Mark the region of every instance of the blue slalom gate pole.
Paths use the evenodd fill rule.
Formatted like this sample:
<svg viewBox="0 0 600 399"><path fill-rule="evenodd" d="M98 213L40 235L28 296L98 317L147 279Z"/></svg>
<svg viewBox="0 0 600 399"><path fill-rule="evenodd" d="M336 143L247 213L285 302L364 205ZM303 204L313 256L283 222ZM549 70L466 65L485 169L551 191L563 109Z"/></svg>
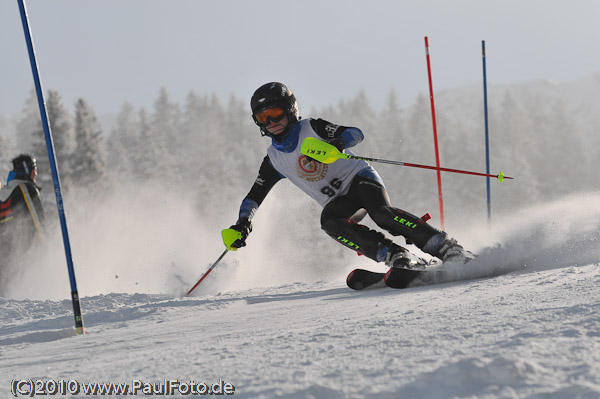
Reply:
<svg viewBox="0 0 600 399"><path fill-rule="evenodd" d="M62 198L59 175L55 155L53 140L46 107L33 44L25 2L25 0L18 0L19 7L32 70L42 122L53 181L56 200L62 233L71 287L71 295L75 320L76 334L85 334L76 282L74 269L67 227Z"/></svg>
<svg viewBox="0 0 600 399"><path fill-rule="evenodd" d="M485 40L482 40L482 54L483 76L484 102L485 133L486 169L487 174L491 173L490 172L489 145L488 113L487 96L487 86L486 65L486 61ZM491 201L490 182L490 178L488 177L486 178L487 190L487 208L488 222L492 223L491 222Z"/></svg>

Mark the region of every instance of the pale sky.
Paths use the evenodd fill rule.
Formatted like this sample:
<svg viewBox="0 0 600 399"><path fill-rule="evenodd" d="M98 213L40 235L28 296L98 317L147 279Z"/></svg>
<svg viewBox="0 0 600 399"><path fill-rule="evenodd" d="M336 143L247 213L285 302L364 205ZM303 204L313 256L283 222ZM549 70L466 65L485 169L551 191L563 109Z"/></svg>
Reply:
<svg viewBox="0 0 600 399"><path fill-rule="evenodd" d="M375 107L381 106L392 87L397 90L403 105L410 105L419 93L428 94L424 36L429 37L435 91L482 84L481 40L486 40L488 84L512 84L544 79L566 83L600 71L600 0L312 0L294 1L272 0L233 1L183 0L27 0L27 6L44 90L57 89L70 110L78 97L86 98L99 115L118 112L124 100L136 105L151 107L161 86L166 87L173 100L182 103L190 89L199 94L217 93L225 103L231 93L248 102L253 91L264 83L275 80L285 82L297 95L302 113L314 107L337 104L340 99L353 97L363 88ZM33 84L17 0L1 0L0 5L0 115L19 113Z"/></svg>

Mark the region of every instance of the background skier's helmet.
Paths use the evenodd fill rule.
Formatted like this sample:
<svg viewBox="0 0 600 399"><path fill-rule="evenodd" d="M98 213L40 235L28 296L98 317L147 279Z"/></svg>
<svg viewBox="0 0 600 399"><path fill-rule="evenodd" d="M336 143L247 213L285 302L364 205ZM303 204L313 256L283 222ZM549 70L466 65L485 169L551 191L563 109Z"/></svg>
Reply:
<svg viewBox="0 0 600 399"><path fill-rule="evenodd" d="M284 84L277 82L270 82L258 88L254 93L250 102L253 120L261 129L262 135L269 135L265 128L268 123L260 123L257 118L256 115L267 109L278 107L282 108L289 121L288 130L300 119L298 107L296 99L291 90Z"/></svg>
<svg viewBox="0 0 600 399"><path fill-rule="evenodd" d="M28 154L20 154L17 158L12 159L13 169L15 172L17 177L22 178L29 178L31 172L37 165L37 161L32 155Z"/></svg>

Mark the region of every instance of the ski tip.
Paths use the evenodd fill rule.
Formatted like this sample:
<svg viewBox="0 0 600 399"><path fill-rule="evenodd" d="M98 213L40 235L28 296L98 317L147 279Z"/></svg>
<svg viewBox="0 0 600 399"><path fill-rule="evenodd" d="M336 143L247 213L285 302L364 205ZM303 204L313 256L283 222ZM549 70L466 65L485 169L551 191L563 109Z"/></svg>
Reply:
<svg viewBox="0 0 600 399"><path fill-rule="evenodd" d="M374 288L379 286L379 283L383 282L384 273L375 272L363 269L356 269L351 271L346 279L346 283L348 287L354 290L361 290L369 288Z"/></svg>
<svg viewBox="0 0 600 399"><path fill-rule="evenodd" d="M350 286L357 269L353 269L348 275L346 279L346 283L349 287Z"/></svg>

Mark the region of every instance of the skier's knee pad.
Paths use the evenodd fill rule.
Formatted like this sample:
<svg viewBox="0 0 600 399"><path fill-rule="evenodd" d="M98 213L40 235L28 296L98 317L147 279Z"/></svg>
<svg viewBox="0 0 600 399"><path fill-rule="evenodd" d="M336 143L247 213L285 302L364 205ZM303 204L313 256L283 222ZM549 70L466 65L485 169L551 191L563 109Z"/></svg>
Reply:
<svg viewBox="0 0 600 399"><path fill-rule="evenodd" d="M423 219L405 211L388 205L384 205L376 209L370 216L377 225L385 229L395 236L402 235L408 240L412 241L417 247L422 248L432 236L440 233L440 231L426 223Z"/></svg>

